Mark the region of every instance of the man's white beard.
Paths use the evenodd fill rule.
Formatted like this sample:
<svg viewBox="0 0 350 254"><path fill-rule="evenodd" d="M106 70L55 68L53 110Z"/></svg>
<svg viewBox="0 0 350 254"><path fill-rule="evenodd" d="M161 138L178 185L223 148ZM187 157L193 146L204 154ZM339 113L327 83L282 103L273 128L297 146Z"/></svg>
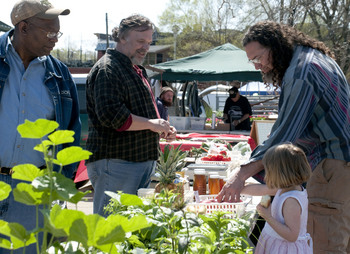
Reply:
<svg viewBox="0 0 350 254"><path fill-rule="evenodd" d="M131 60L134 65L142 65L144 62L145 58L139 59L135 57L132 57Z"/></svg>

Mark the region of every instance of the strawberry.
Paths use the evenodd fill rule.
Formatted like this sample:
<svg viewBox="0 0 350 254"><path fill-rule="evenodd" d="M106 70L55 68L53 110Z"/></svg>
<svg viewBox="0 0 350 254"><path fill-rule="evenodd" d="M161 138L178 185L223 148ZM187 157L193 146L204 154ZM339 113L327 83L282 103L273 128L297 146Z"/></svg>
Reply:
<svg viewBox="0 0 350 254"><path fill-rule="evenodd" d="M220 151L220 154L224 156L227 156L227 152L225 151Z"/></svg>

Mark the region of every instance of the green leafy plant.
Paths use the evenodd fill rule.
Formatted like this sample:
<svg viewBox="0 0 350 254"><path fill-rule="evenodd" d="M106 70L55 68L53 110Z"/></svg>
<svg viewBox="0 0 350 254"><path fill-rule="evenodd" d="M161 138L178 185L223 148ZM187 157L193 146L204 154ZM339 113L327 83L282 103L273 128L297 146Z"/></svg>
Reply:
<svg viewBox="0 0 350 254"><path fill-rule="evenodd" d="M119 244L118 250L122 253L135 253L136 249L140 253L189 253L194 254L201 253L205 254L244 253L252 253L252 249L249 245L247 239L247 233L249 230L249 224L247 219L227 219L224 212L196 216L198 215L194 213L186 212L183 208L179 209L173 206L177 195L170 191L162 190L160 194L156 194L152 199L142 199L133 195L118 193L108 193L112 198L106 209L109 213L122 215L131 218L138 214L142 214L152 223L149 227L134 232L127 238L125 242Z"/></svg>
<svg viewBox="0 0 350 254"><path fill-rule="evenodd" d="M83 199L88 192L82 193L77 190L73 181L60 174L62 167L88 158L91 153L78 147L72 147L66 148L56 153L57 146L65 143L72 142L74 133L69 131L56 131L58 123L40 119L34 122L27 121L17 128L23 138L36 138L41 140L41 144L34 148L43 153L46 163L46 169L42 170L31 164L19 165L13 168L12 178L23 180L13 189L7 184L0 181L0 200L6 199L13 190L14 199L18 202L37 207L36 221L39 215L39 207L44 219L44 225L28 231L21 225L0 220L0 233L10 239L0 238L0 248L11 249L18 249L24 247L22 252L26 254L25 247L31 244L37 244L37 253L148 253L252 253L250 248L246 241L248 229L247 222L239 219L227 220L220 214L209 216L198 216L193 213L184 212L184 205L176 206L177 194L164 190L152 200L141 199L135 195L107 192L112 198L110 204L107 208L111 214L106 218L96 214L88 215L76 210L63 209L57 204L53 205L54 200L66 201L76 204ZM44 237L42 247L38 243L38 233L43 233ZM59 172L53 171L53 164L61 166ZM56 239L66 239L62 243Z"/></svg>
<svg viewBox="0 0 350 254"><path fill-rule="evenodd" d="M44 219L44 225L28 232L20 223L9 223L0 219L0 233L8 237L10 239L0 238L0 248L11 249L23 248L25 254L25 247L31 244L37 244L37 253L44 253L51 248L56 251L75 253L95 253L100 250L106 253L119 253L116 247L116 243L125 241L127 233L147 227L149 223L142 214L129 219L119 215L112 215L105 219L97 214L87 215L80 211L63 209L58 205L53 205L53 201L57 200L70 202L76 204L89 192L82 193L77 190L73 181L60 174L62 167L79 161L88 159L91 153L75 146L64 149L56 153L57 146L73 141L74 132L57 130L58 122L41 119L34 122L27 121L23 124L18 126L18 130L22 137L40 139L41 143L34 148L44 154L46 169L42 170L31 164L18 165L14 167L12 177L22 181L12 190L10 185L0 181L0 200L6 199L12 191L16 202L20 202L37 208L36 221L38 221L39 207ZM38 243L38 234L43 232L43 242L41 247ZM59 173L53 170L53 164L60 165ZM68 239L63 243L59 243L56 239ZM73 252L74 247L77 252Z"/></svg>

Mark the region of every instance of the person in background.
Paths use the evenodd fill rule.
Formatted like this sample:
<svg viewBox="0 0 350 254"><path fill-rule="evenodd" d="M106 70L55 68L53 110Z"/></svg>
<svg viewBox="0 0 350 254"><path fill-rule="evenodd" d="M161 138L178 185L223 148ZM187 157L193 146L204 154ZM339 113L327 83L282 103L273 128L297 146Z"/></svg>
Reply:
<svg viewBox="0 0 350 254"><path fill-rule="evenodd" d="M261 70L265 82L271 82L276 88L281 87L278 117L271 131L269 138L260 145L252 152L249 162L241 166L229 180L217 198L224 201L237 201L247 178L254 176L258 181L263 182L264 176L264 166L261 160L268 149L277 144L284 142L290 142L299 147L305 152L313 172L306 186L308 193L309 206L308 223L308 230L314 242L314 253L320 254L327 253L350 253L350 190L349 185L350 177L350 88L345 76L333 58L333 54L325 44L310 37L290 26L270 21L262 21L252 26L248 31L243 40L243 44L249 60L256 68Z"/></svg>
<svg viewBox="0 0 350 254"><path fill-rule="evenodd" d="M234 126L234 130L250 130L251 128L250 121L250 117L252 114L252 110L249 102L247 98L241 95L240 94L238 88L235 86L228 90L229 94L229 98L226 100L223 113L224 121L227 123L232 123Z"/></svg>
<svg viewBox="0 0 350 254"><path fill-rule="evenodd" d="M34 146L41 142L35 139L22 139L17 131L17 126L21 124L26 120L35 121L39 118L58 121L60 130L74 130L74 142L67 145L79 145L81 128L77 91L76 86L68 69L65 65L50 54L61 35L58 15L66 15L70 14L70 9L56 9L48 1L30 0L22 0L14 4L11 14L11 20L14 28L0 37L0 96L0 180L10 185L14 189L19 182L11 177L13 167L20 164L32 164L40 168L45 168L45 162L42 153L34 150ZM11 191L9 198L0 202L0 219L9 222L16 222L21 224L28 230L33 230L36 226L36 207L15 202ZM75 170L75 165L70 165L63 168L62 173L71 179ZM36 246L33 244L25 248L27 253L36 253ZM10 252L0 247L0 253L10 253ZM23 249L19 249L13 253L23 253ZM38 213L42 221L41 212Z"/></svg>
<svg viewBox="0 0 350 254"><path fill-rule="evenodd" d="M246 185L242 190L243 194L255 196L265 196L263 195L275 196L270 206L266 207L260 204L257 205L257 211L267 222L262 231L255 249L255 254L265 254L275 253L282 254L293 253L313 254L312 244L312 240L307 231L308 202L306 189L302 185L311 177L311 168L303 151L299 148L291 144L282 144L271 147L265 154L262 161L266 172L265 179L266 185L260 184L252 184Z"/></svg>
<svg viewBox="0 0 350 254"><path fill-rule="evenodd" d="M169 120L168 107L172 106L174 94L174 92L171 87L165 86L167 87L162 87L160 95L157 98L157 103L158 111L160 115L161 118L165 120Z"/></svg>
<svg viewBox="0 0 350 254"><path fill-rule="evenodd" d="M117 43L116 48L107 50L105 55L93 66L87 78L86 90L87 102L87 109L89 120L89 132L87 142L87 149L93 153L86 164L88 175L94 189L94 213L105 216L104 207L109 203L109 198L104 191L121 192L132 194L137 194L138 188L147 188L159 157L159 138L164 138L169 142L176 139L176 129L170 125L168 121L160 118L155 99L148 81L146 71L141 65L150 47L154 26L149 19L141 15L132 15L121 20L119 27L114 28L112 36Z"/></svg>

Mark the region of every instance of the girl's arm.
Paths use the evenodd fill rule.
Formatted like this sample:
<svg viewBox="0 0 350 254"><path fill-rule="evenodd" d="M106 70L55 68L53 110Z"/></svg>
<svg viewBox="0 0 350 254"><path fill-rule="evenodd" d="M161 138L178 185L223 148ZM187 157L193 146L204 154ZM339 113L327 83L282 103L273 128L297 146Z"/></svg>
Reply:
<svg viewBox="0 0 350 254"><path fill-rule="evenodd" d="M268 185L260 184L246 184L240 193L245 194L253 196L261 196L268 195L273 196L276 194L277 190L278 189L270 189L266 186Z"/></svg>
<svg viewBox="0 0 350 254"><path fill-rule="evenodd" d="M285 225L281 223L271 216L271 205L268 209L260 205L257 206L257 211L269 224L279 235L288 241L293 242L297 240L299 234L300 228L301 207L299 203L296 199L292 198L287 198L283 204L282 213L285 221Z"/></svg>

